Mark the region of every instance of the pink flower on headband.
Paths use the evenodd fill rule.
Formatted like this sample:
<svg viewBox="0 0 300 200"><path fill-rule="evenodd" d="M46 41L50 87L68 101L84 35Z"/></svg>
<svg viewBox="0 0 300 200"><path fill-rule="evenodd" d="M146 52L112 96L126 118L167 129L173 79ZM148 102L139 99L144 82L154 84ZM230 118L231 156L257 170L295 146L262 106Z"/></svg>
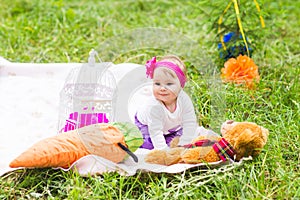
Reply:
<svg viewBox="0 0 300 200"><path fill-rule="evenodd" d="M156 66L156 57L153 57L150 61L149 59L145 65L146 67L146 72L147 78L150 77L152 79L153 78L154 70Z"/></svg>
<svg viewBox="0 0 300 200"><path fill-rule="evenodd" d="M153 59L147 61L145 65L146 67L146 71L147 79L149 76L152 80L155 68L160 67L165 67L175 72L180 82L182 88L184 87L186 80L186 78L184 72L175 64L171 62L167 61L162 61L156 62L156 57L151 58Z"/></svg>

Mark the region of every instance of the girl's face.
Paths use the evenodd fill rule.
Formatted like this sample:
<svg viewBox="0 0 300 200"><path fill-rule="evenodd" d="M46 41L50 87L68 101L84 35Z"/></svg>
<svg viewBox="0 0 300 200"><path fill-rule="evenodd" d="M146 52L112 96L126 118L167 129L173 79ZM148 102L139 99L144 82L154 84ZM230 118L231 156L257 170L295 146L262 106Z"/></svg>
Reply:
<svg viewBox="0 0 300 200"><path fill-rule="evenodd" d="M167 70L163 67L158 67L160 68L155 69L153 77L153 93L156 99L162 101L165 105L168 104L176 103L177 96L181 89L180 83L176 75L173 71L169 70Z"/></svg>

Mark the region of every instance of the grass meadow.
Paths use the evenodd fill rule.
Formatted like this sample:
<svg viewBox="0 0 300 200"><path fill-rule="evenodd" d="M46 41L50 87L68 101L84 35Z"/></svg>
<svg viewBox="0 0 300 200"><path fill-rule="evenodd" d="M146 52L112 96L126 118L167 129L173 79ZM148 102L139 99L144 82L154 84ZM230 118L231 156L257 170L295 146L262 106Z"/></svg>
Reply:
<svg viewBox="0 0 300 200"><path fill-rule="evenodd" d="M137 173L135 176L127 177L115 173L111 173L90 177L82 177L71 171L67 172L51 169L26 169L7 174L0 178L0 199L300 199L300 75L300 26L299 13L300 1L286 0L263 0L262 6L266 27L258 40L258 47L253 55L254 62L258 65L261 79L255 90L249 90L231 85L219 84L222 100L214 104L221 108L217 111L220 116L213 114L207 102L210 87L201 87L202 74L196 74L205 66L212 66L219 70L222 66L215 66L217 56L216 52L215 35L210 28L209 21L214 20L209 13L209 1L137 0L64 0L1 0L0 19L0 56L14 62L33 62L37 63L64 62L86 62L89 51L94 48L99 52L99 56L115 63L128 62L144 62L152 56L158 54L168 53L170 48L172 52L189 56L195 63L188 72L191 82L189 91L193 99L201 125L208 125L227 119L255 122L269 129L270 133L267 145L258 157L239 166L227 166L219 170L194 169L178 174ZM133 30L141 30L137 33L148 33L144 31L148 27L166 29L170 34L143 36L150 38L145 44L129 42L139 37ZM162 37L168 39L166 45L156 47L156 39ZM195 45L191 50L185 41L193 41ZM182 48L175 48L175 42L183 43ZM212 88L213 94L218 97L218 90Z"/></svg>

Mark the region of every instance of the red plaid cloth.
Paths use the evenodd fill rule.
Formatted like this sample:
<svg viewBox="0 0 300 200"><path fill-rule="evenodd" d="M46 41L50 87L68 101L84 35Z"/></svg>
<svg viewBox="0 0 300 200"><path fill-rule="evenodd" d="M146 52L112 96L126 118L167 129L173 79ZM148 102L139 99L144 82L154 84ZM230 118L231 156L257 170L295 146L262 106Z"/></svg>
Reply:
<svg viewBox="0 0 300 200"><path fill-rule="evenodd" d="M223 138L218 142L217 142L212 146L215 151L223 161L225 161L229 158L233 160L236 153L232 146Z"/></svg>
<svg viewBox="0 0 300 200"><path fill-rule="evenodd" d="M216 141L212 141L208 139L202 139L204 140L199 140L194 143L184 145L181 147L189 148L193 148L201 146L210 146L214 144L215 142Z"/></svg>

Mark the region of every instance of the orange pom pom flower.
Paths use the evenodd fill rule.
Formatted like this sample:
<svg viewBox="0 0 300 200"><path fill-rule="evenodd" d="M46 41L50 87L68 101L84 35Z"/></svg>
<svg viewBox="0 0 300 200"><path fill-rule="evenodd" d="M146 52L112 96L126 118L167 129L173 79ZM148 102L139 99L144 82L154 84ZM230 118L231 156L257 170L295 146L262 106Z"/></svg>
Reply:
<svg viewBox="0 0 300 200"><path fill-rule="evenodd" d="M258 67L251 58L250 58L246 55L240 55L235 59L236 58L231 58L225 62L224 66L225 67L221 69L221 76L223 81L226 82L231 82L237 84L245 84L249 88L253 88L254 84L258 82L259 82L260 77L258 71Z"/></svg>

